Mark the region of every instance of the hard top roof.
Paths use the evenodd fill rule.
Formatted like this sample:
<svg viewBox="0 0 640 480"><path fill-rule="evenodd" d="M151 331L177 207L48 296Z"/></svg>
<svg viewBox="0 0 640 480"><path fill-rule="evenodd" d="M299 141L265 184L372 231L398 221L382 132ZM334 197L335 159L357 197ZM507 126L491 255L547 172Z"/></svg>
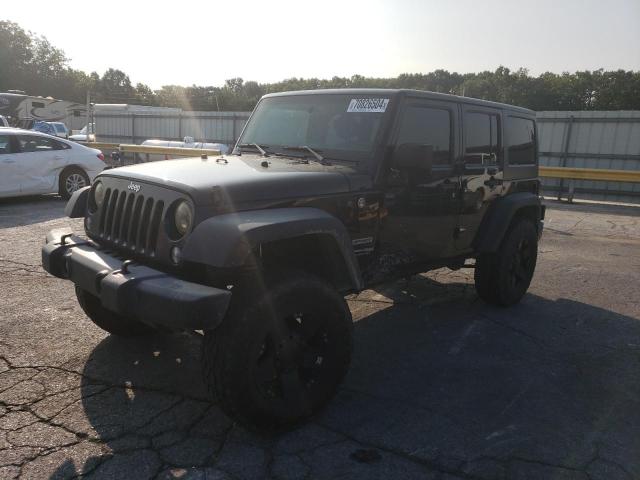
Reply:
<svg viewBox="0 0 640 480"><path fill-rule="evenodd" d="M369 88L343 88L339 89L327 89L305 90L273 93L264 95L263 98L282 96L301 95L336 94L369 95L400 96L400 95L461 103L512 110L531 115L535 115L534 111L522 107L496 102L448 94L420 90L408 89L391 89Z"/></svg>

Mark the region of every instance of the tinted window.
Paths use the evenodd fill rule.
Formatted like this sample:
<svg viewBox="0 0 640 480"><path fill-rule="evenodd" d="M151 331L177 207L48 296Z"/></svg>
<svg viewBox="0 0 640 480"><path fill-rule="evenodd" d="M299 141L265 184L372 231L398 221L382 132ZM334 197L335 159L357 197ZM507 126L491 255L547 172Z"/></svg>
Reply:
<svg viewBox="0 0 640 480"><path fill-rule="evenodd" d="M429 108L417 106L409 106L403 113L397 144L413 143L433 146L433 164L446 164L450 162L451 130L451 115L449 111L444 109Z"/></svg>
<svg viewBox="0 0 640 480"><path fill-rule="evenodd" d="M44 108L45 104L41 102L32 102L32 107L35 108Z"/></svg>
<svg viewBox="0 0 640 480"><path fill-rule="evenodd" d="M0 155L5 154L12 153L11 144L9 135L0 135Z"/></svg>
<svg viewBox="0 0 640 480"><path fill-rule="evenodd" d="M20 135L18 138L21 152L44 152L54 150L59 150L65 148L66 146L52 139L46 137L26 135Z"/></svg>
<svg viewBox="0 0 640 480"><path fill-rule="evenodd" d="M465 161L481 163L484 155L495 154L495 160L497 160L499 155L499 127L498 116L485 113L473 112L466 112L464 118L465 140Z"/></svg>
<svg viewBox="0 0 640 480"><path fill-rule="evenodd" d="M533 120L516 117L510 117L506 128L508 137L507 137L509 145L508 154L509 164L514 165L536 164L535 153L535 128Z"/></svg>

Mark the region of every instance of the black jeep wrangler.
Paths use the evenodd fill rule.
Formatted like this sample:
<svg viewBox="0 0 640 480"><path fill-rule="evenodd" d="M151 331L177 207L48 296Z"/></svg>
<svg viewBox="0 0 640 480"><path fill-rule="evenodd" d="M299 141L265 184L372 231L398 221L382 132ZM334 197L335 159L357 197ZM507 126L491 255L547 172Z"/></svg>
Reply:
<svg viewBox="0 0 640 480"><path fill-rule="evenodd" d="M533 276L544 215L539 196L535 113L522 108L473 99L419 91L361 89L268 94L258 103L231 155L156 162L104 171L90 187L74 193L65 210L70 217L83 217L87 239L56 230L50 233L42 252L43 266L50 274L73 281L80 306L93 322L113 335L139 335L154 331L203 330L203 359L204 378L218 403L233 418L257 428L281 428L307 418L332 398L349 365L352 347L352 319L344 296L383 281L443 267L460 268L473 265L478 296L491 304L509 306L521 300Z"/></svg>

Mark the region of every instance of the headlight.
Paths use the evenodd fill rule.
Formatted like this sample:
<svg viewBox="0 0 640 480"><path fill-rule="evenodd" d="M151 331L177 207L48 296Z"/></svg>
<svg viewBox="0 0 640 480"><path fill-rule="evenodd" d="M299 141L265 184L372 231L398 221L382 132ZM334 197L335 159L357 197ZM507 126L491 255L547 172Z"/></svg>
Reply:
<svg viewBox="0 0 640 480"><path fill-rule="evenodd" d="M97 207L99 208L103 205L105 196L105 189L103 184L99 181L94 184L93 191L94 201Z"/></svg>
<svg viewBox="0 0 640 480"><path fill-rule="evenodd" d="M176 229L180 235L185 235L190 229L192 224L193 218L193 214L191 208L187 202L183 200L179 204L175 210L175 225Z"/></svg>

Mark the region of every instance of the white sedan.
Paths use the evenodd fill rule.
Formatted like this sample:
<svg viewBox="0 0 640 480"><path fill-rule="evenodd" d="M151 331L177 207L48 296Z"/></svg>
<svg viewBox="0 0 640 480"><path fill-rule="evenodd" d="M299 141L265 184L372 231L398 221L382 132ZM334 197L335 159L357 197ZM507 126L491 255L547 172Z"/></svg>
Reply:
<svg viewBox="0 0 640 480"><path fill-rule="evenodd" d="M58 193L64 198L69 198L74 191L90 184L98 173L105 169L104 157L101 151L35 131L12 128L0 128L0 197L8 197L48 193Z"/></svg>

